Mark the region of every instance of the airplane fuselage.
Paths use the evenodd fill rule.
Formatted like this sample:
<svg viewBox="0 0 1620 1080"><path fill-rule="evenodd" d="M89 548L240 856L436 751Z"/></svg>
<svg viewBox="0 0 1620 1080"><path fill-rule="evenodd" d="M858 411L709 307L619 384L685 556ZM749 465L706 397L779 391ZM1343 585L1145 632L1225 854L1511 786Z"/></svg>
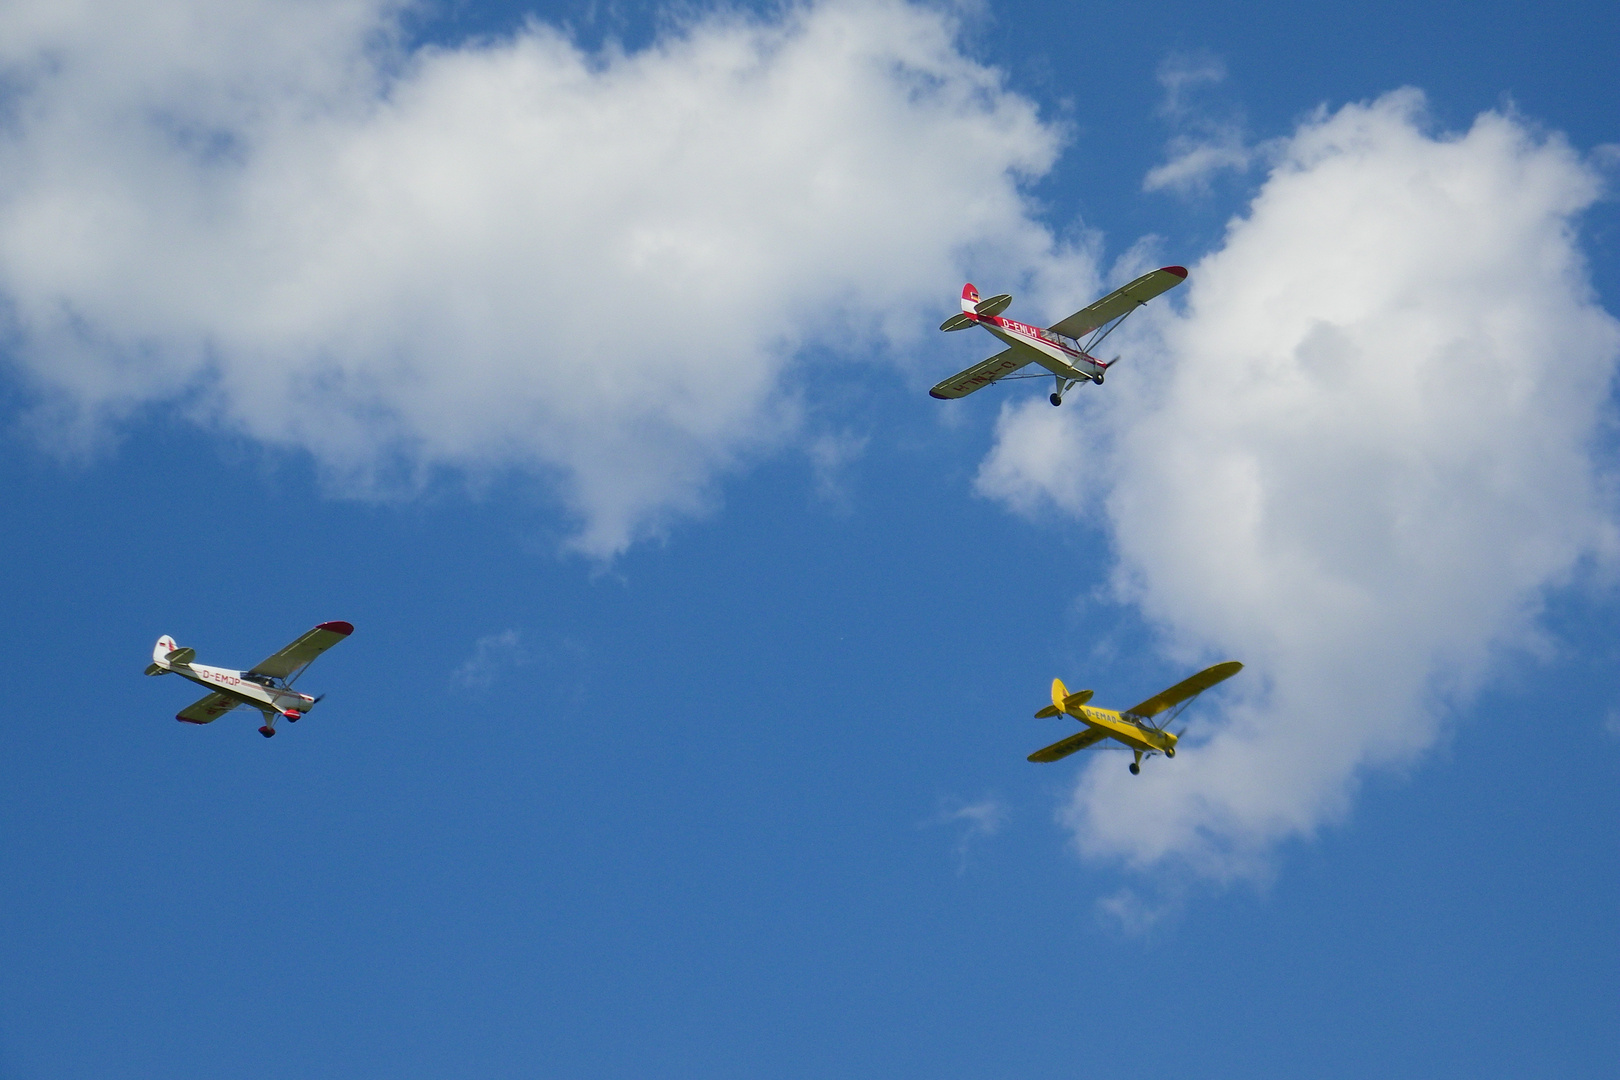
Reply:
<svg viewBox="0 0 1620 1080"><path fill-rule="evenodd" d="M266 678L241 671L194 664L169 664L169 670L212 691L234 699L243 704L260 710L284 714L290 711L302 715L316 703L314 698L275 684Z"/></svg>
<svg viewBox="0 0 1620 1080"><path fill-rule="evenodd" d="M984 316L966 312L970 319L1016 350L1020 357L1040 364L1055 375L1066 380L1091 379L1104 374L1107 366L1077 347L1071 347L1057 335L1043 329L999 316Z"/></svg>
<svg viewBox="0 0 1620 1080"><path fill-rule="evenodd" d="M1069 715L1105 732L1109 736L1133 749L1144 752L1160 752L1173 757L1177 738L1174 734L1146 727L1129 720L1122 714L1113 710L1084 705L1068 709Z"/></svg>

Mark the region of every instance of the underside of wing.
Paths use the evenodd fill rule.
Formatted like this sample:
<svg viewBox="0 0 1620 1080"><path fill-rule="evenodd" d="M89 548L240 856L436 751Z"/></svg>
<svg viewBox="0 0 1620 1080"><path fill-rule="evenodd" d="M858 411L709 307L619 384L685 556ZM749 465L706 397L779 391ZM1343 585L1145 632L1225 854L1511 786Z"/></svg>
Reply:
<svg viewBox="0 0 1620 1080"><path fill-rule="evenodd" d="M1149 719L1194 697L1213 686L1236 674L1243 666L1241 662L1229 661L1208 668L1144 701L1126 712L1130 715Z"/></svg>
<svg viewBox="0 0 1620 1080"><path fill-rule="evenodd" d="M1086 748L1107 737L1107 733L1101 729L1088 727L1087 729L1033 753L1026 759L1031 762L1043 763L1055 761Z"/></svg>
<svg viewBox="0 0 1620 1080"><path fill-rule="evenodd" d="M345 621L321 623L284 648L251 669L251 673L286 679L309 664L322 653L351 634L354 627Z"/></svg>
<svg viewBox="0 0 1620 1080"><path fill-rule="evenodd" d="M941 382L929 391L931 396L940 399L960 398L1015 372L1029 363L1029 359L1009 348Z"/></svg>
<svg viewBox="0 0 1620 1080"><path fill-rule="evenodd" d="M220 693L210 693L177 714L176 720L196 724L207 724L236 708L239 702L232 698Z"/></svg>
<svg viewBox="0 0 1620 1080"><path fill-rule="evenodd" d="M1159 269L1142 276L1048 328L1053 332L1076 339L1124 315L1184 281L1187 275L1185 268L1174 266Z"/></svg>

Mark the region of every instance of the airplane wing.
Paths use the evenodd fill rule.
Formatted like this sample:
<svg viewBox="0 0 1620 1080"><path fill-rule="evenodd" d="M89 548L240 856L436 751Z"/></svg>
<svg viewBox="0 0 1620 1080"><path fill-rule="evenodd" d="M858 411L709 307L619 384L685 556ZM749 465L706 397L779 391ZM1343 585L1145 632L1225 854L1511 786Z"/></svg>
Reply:
<svg viewBox="0 0 1620 1080"><path fill-rule="evenodd" d="M1185 280L1188 272L1183 267L1172 266L1159 269L1142 276L1048 328L1053 332L1076 339L1128 313Z"/></svg>
<svg viewBox="0 0 1620 1080"><path fill-rule="evenodd" d="M176 719L185 722L196 724L207 724L237 707L239 701L219 693L210 693L177 714Z"/></svg>
<svg viewBox="0 0 1620 1080"><path fill-rule="evenodd" d="M930 396L940 399L950 399L959 398L1017 371L1030 362L1021 355L1015 355L1015 349L1009 348L941 382L930 390Z"/></svg>
<svg viewBox="0 0 1620 1080"><path fill-rule="evenodd" d="M1125 712L1131 715L1143 718L1150 718L1194 697L1213 686L1234 675L1243 668L1243 664L1234 660L1212 666L1142 702Z"/></svg>
<svg viewBox="0 0 1620 1080"><path fill-rule="evenodd" d="M1027 761L1042 763L1055 761L1088 747L1107 737L1107 732L1098 728L1088 727L1087 729L1029 755Z"/></svg>
<svg viewBox="0 0 1620 1080"><path fill-rule="evenodd" d="M335 621L320 624L251 669L251 673L286 679L305 667L325 651L348 636L353 632L353 626L347 622Z"/></svg>

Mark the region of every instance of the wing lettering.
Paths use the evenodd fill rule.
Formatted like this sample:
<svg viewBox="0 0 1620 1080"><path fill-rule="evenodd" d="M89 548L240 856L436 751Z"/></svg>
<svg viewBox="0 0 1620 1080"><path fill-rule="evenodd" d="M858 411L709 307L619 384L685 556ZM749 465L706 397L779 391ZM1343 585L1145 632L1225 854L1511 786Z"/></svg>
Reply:
<svg viewBox="0 0 1620 1080"><path fill-rule="evenodd" d="M180 721L195 724L207 724L237 707L239 701L220 693L210 693L177 714L176 719Z"/></svg>
<svg viewBox="0 0 1620 1080"><path fill-rule="evenodd" d="M1086 748L1107 737L1108 733L1100 728L1088 727L1087 729L1033 753L1026 759L1031 762L1043 763L1055 761Z"/></svg>
<svg viewBox="0 0 1620 1080"><path fill-rule="evenodd" d="M1013 349L1009 348L941 382L930 390L930 396L939 399L951 399L960 398L1011 374L1026 366L1030 361Z"/></svg>

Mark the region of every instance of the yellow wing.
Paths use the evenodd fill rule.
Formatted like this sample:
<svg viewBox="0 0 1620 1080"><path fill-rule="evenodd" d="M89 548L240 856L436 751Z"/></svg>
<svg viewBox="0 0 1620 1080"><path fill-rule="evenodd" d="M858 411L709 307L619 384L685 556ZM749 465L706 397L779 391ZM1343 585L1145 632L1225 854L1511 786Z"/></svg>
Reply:
<svg viewBox="0 0 1620 1080"><path fill-rule="evenodd" d="M1033 753L1026 759L1032 762L1043 763L1055 761L1088 747L1107 737L1107 732L1097 728L1088 728L1083 731Z"/></svg>
<svg viewBox="0 0 1620 1080"><path fill-rule="evenodd" d="M1234 660L1212 666L1142 702L1125 712L1129 715L1147 719L1155 716L1197 695L1242 670L1243 664Z"/></svg>

